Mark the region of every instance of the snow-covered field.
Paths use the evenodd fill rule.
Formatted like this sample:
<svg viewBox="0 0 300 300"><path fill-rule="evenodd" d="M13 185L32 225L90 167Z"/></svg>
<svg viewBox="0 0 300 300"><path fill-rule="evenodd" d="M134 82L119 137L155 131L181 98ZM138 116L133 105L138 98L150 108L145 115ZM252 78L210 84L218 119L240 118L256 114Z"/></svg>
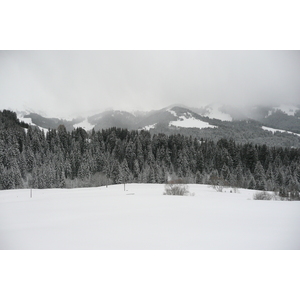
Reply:
<svg viewBox="0 0 300 300"><path fill-rule="evenodd" d="M204 185L189 185L189 190L195 196L169 196L163 195L165 185L153 184L127 184L125 192L123 184L106 187L77 189L32 190L32 198L30 198L30 190L12 190L0 192L0 249L300 249L300 201L264 201L252 200L254 191L241 189L236 193L230 193L229 189L220 193Z"/></svg>

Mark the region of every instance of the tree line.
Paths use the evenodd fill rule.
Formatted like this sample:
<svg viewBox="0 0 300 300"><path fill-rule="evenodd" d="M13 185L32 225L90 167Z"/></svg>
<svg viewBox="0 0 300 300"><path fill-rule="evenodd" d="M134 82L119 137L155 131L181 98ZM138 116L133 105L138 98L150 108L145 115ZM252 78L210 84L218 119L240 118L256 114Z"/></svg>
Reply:
<svg viewBox="0 0 300 300"><path fill-rule="evenodd" d="M271 147L249 143L239 144L232 139L221 139L217 141L210 139L188 137L180 134L167 135L162 133L152 135L147 131L140 131L117 128L87 132L81 127L68 132L63 125L45 132L36 127L21 124L13 112L0 112L0 189L33 188L65 188L103 185L134 182L139 183L165 183L172 178L181 178L185 183L216 184L240 188L274 191L278 192L281 196L299 200L300 180L300 148Z"/></svg>

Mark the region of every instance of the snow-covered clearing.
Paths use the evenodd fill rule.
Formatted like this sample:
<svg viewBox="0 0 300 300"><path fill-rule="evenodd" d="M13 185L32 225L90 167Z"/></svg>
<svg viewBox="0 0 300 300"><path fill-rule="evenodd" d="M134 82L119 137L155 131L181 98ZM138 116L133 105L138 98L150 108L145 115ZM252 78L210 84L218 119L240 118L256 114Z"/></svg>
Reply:
<svg viewBox="0 0 300 300"><path fill-rule="evenodd" d="M24 116L20 115L18 115L19 122L20 121L26 123L32 126L38 127L41 131L45 131L49 130L42 127L38 126L37 125L33 123L31 118L25 118Z"/></svg>
<svg viewBox="0 0 300 300"><path fill-rule="evenodd" d="M300 136L300 134L299 134L289 131L279 129L269 128L271 127L262 126L262 129L265 130L270 131L274 134L276 132L286 133L295 135Z"/></svg>
<svg viewBox="0 0 300 300"><path fill-rule="evenodd" d="M168 124L171 126L181 127L188 128L200 128L198 129L207 128L214 128L218 126L211 125L208 123L195 118L189 113L188 112L187 116L179 116L180 120L174 121L172 121Z"/></svg>
<svg viewBox="0 0 300 300"><path fill-rule="evenodd" d="M94 125L90 124L87 119L85 119L81 122L73 125L74 128L78 128L80 127L88 131L93 129L94 127Z"/></svg>
<svg viewBox="0 0 300 300"><path fill-rule="evenodd" d="M173 116L177 117L177 113L171 109L167 109L166 111L170 112Z"/></svg>
<svg viewBox="0 0 300 300"><path fill-rule="evenodd" d="M189 190L195 196L163 196L164 185L154 184L127 184L125 192L123 184L106 187L75 189L64 189L34 190L30 199L30 189L0 191L0 249L300 249L300 201L264 201L252 200L254 191L241 189L238 193L230 193L229 189L220 193L204 185L189 185Z"/></svg>
<svg viewBox="0 0 300 300"><path fill-rule="evenodd" d="M157 123L154 123L156 124L145 126L144 125L143 130L147 130L154 129Z"/></svg>

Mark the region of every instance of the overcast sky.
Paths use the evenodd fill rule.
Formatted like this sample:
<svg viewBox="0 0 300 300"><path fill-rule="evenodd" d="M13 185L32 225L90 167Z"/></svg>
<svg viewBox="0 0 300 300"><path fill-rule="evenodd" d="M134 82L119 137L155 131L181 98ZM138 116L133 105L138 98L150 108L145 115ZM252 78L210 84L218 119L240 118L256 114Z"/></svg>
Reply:
<svg viewBox="0 0 300 300"><path fill-rule="evenodd" d="M159 109L172 104L182 104L193 107L199 107L212 103L238 104L243 105L250 104L289 103L300 104L300 51L295 51L0 51L0 109L8 109L21 110L27 107L33 110L46 112L48 116L67 116L84 112L98 112L109 108L129 110L144 110Z"/></svg>

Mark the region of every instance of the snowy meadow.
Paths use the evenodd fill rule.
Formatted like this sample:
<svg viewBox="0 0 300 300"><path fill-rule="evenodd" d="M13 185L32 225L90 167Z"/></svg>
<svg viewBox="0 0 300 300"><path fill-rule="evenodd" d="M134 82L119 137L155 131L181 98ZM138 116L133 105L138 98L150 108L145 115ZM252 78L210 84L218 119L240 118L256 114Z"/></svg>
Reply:
<svg viewBox="0 0 300 300"><path fill-rule="evenodd" d="M189 191L194 196L174 196L164 195L164 185L158 184L127 184L124 192L124 185L103 186L96 188L32 190L32 199L29 189L0 191L0 249L150 249L271 249L300 249L300 201L273 201L253 200L254 191L241 189L236 193L231 193L229 189L225 190L221 193L205 185L189 184Z"/></svg>

